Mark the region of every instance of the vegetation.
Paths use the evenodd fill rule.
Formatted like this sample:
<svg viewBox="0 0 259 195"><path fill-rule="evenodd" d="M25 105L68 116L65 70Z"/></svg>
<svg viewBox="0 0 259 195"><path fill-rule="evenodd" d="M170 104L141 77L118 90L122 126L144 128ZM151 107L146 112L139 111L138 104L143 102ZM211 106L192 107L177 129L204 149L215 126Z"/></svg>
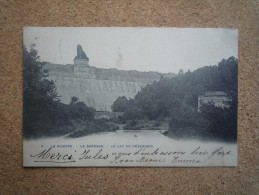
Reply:
<svg viewBox="0 0 259 195"><path fill-rule="evenodd" d="M124 96L120 97L118 97L112 105L111 108L113 111L114 112L125 112L129 107L134 106L134 101L131 99L129 100Z"/></svg>
<svg viewBox="0 0 259 195"><path fill-rule="evenodd" d="M24 80L24 135L26 138L37 137L67 135L70 137L78 137L93 133L105 131L113 131L118 129L117 124L124 125L124 129L134 130L145 129L161 129L159 130L169 129L168 136L176 138L187 137L200 137L212 139L219 139L229 141L236 141L237 131L237 59L231 56L228 60L223 60L217 65L200 68L192 72L190 71L184 73L182 69L174 78L162 78L158 81L148 85L141 90L132 100L125 97L120 97L115 101L111 107L114 112L122 112L123 115L115 119L95 119L95 110L79 100L77 97L72 97L70 104L64 104L60 102L56 87L54 82L48 79L48 71L44 69L45 63L41 62L36 50L32 46L29 51L24 47L25 82ZM207 91L223 91L227 93L228 101L225 107L217 107L213 104L204 104L198 112L198 96L204 94Z"/></svg>
<svg viewBox="0 0 259 195"><path fill-rule="evenodd" d="M198 69L193 72L189 71L185 73L181 69L178 74L178 75L172 78L161 78L160 81L148 85L141 90L134 98L129 100L125 97L117 99L112 106L113 111L114 109L119 107L123 113L122 120L127 123L126 128L135 127L133 124L137 124L141 126L138 121L145 119L155 121L169 121L169 135L176 137L208 137L232 141L236 140L237 108L237 58L231 57L226 60L223 59L218 65L212 66L208 66ZM203 105L200 113L197 109L198 105L198 96L204 94L207 91L223 91L227 93L228 98L230 101L226 103L226 107L217 107L213 105Z"/></svg>
<svg viewBox="0 0 259 195"><path fill-rule="evenodd" d="M84 102L80 102L77 97L72 97L69 106L60 102L54 82L47 79L48 77L48 71L44 67L45 63L41 62L36 50L32 46L29 52L25 47L24 50L24 62L25 68L24 73L25 77L24 84L24 135L25 138L32 138L50 136L55 136L71 134L75 137L86 135L91 133L109 130L110 131L116 130L117 126L108 123L104 121L94 120L95 110L92 108L87 106Z"/></svg>

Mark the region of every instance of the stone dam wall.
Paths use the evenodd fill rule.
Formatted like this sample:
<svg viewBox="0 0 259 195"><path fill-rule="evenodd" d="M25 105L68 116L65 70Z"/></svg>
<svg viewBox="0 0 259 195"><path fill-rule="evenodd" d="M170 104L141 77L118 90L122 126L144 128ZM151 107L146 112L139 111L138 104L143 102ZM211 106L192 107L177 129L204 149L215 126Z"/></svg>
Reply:
<svg viewBox="0 0 259 195"><path fill-rule="evenodd" d="M67 104L71 102L71 97L75 96L79 98L79 100L85 103L89 106L94 108L98 111L111 111L111 106L116 99L120 96L124 96L128 98L133 98L141 89L147 85L159 80L162 75L167 77L169 76L171 77L175 75L171 74L163 74L156 72L122 71L124 70L110 69L101 69L91 66L68 64L70 65L63 65L47 63L46 68L49 72L49 79L54 81L56 85L58 94L59 94L61 102Z"/></svg>

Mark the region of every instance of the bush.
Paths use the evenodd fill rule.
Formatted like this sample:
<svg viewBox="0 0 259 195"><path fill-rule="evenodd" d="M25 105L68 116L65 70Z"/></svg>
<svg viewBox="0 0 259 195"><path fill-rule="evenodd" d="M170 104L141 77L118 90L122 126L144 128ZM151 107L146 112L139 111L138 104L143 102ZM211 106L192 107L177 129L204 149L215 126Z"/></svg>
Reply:
<svg viewBox="0 0 259 195"><path fill-rule="evenodd" d="M83 102L78 102L74 104L71 104L69 110L70 108L70 118L73 119L77 119L75 118L86 120L90 120L94 119L95 111L93 108L89 107Z"/></svg>
<svg viewBox="0 0 259 195"><path fill-rule="evenodd" d="M112 111L115 112L124 112L129 108L134 105L134 101L131 99L128 100L125 96L121 96L123 97L118 97L114 102L111 107Z"/></svg>
<svg viewBox="0 0 259 195"><path fill-rule="evenodd" d="M185 137L202 136L206 134L206 128L208 127L208 123L199 112L195 109L187 105L183 105L178 109L173 111L173 113L171 119L169 123L170 130L175 136L180 137Z"/></svg>
<svg viewBox="0 0 259 195"><path fill-rule="evenodd" d="M126 125L125 125L123 129L126 130L139 130L144 127L143 125L139 124L139 121L135 120L132 120L128 121Z"/></svg>
<svg viewBox="0 0 259 195"><path fill-rule="evenodd" d="M49 132L48 127L52 125L56 122L57 116L57 105L59 101L58 95L56 89L54 82L48 80L48 73L44 67L46 63L40 61L40 57L34 47L33 45L29 51L25 47L24 50L24 75L25 78L24 83L24 103L23 124L24 136L25 138L38 136L39 135L44 135Z"/></svg>
<svg viewBox="0 0 259 195"><path fill-rule="evenodd" d="M161 126L161 123L159 121L155 121L154 125L152 126L157 127Z"/></svg>
<svg viewBox="0 0 259 195"><path fill-rule="evenodd" d="M144 116L142 110L140 109L136 106L131 106L133 107L129 107L124 113L123 116L122 116L124 120L129 120L138 119L142 119Z"/></svg>
<svg viewBox="0 0 259 195"><path fill-rule="evenodd" d="M237 137L237 115L236 108L235 106L231 106L228 108L217 107L211 104L209 104L201 107L201 111L202 115L208 122L209 123L208 128L208 133L212 136L219 139L230 141L236 141Z"/></svg>

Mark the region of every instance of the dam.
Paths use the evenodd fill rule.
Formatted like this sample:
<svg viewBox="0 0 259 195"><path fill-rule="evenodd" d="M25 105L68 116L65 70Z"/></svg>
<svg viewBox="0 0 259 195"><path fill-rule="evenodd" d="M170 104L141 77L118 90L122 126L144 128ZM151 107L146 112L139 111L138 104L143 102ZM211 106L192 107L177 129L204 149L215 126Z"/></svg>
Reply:
<svg viewBox="0 0 259 195"><path fill-rule="evenodd" d="M112 68L108 69L97 68L89 65L89 59L83 50L81 45L77 45L77 55L74 59L74 64L68 64L64 65L60 64L47 63L44 67L48 70L49 80L53 80L56 86L59 97L62 103L69 104L73 96L77 97L88 106L92 107L98 111L111 111L111 106L116 99L121 96L124 96L128 98L132 98L145 86L159 80L163 77L174 77L173 73L146 72L142 72L134 70L126 71Z"/></svg>

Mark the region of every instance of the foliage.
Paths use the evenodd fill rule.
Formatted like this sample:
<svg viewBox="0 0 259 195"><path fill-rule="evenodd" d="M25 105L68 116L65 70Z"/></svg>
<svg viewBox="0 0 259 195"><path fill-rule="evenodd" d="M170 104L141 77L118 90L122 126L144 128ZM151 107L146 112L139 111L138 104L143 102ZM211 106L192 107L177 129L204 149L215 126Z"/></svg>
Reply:
<svg viewBox="0 0 259 195"><path fill-rule="evenodd" d="M83 102L78 102L76 103L75 103L71 105L70 104L69 110L70 108L70 114L69 118L74 119L79 119L88 120L92 120L94 119L95 111L94 109L89 107Z"/></svg>
<svg viewBox="0 0 259 195"><path fill-rule="evenodd" d="M142 119L144 116L141 109L139 108L135 105L134 105L130 107L123 113L122 118L125 120L138 119Z"/></svg>
<svg viewBox="0 0 259 195"><path fill-rule="evenodd" d="M165 120L170 117L170 129L172 133L178 136L185 135L185 136L192 135L214 136L221 139L228 136L230 137L225 139L236 140L237 106L237 58L231 57L226 60L224 59L216 65L212 66L206 66L198 69L192 72L188 70L185 74L181 69L178 74L178 75L172 78L161 78L160 81L148 85L139 92L130 103L130 106L126 106L129 100L122 98L116 104L120 106L122 112L124 112L123 118L127 121L137 120L145 118L149 120ZM198 96L204 94L207 91L222 91L226 92L228 97L231 101L229 103L229 107L224 109L215 107L204 108L201 113L197 111L198 103Z"/></svg>
<svg viewBox="0 0 259 195"><path fill-rule="evenodd" d="M124 112L128 109L133 105L134 105L134 101L131 99L128 100L125 96L121 96L123 97L118 97L114 102L111 107L112 111L115 112Z"/></svg>
<svg viewBox="0 0 259 195"><path fill-rule="evenodd" d="M39 61L40 57L39 57L37 52L34 48L34 46L32 46L29 52L25 47L24 50L24 64L25 68L24 73L25 80L24 81L24 136L30 136L38 134L44 134L44 132L38 132L37 133L38 129L43 129L44 124L47 120L47 124L54 123L56 118L57 104L59 101L58 95L56 91L56 88L53 81L50 81L46 79L48 75L46 70L44 68L45 63ZM43 130L46 131L46 129Z"/></svg>
<svg viewBox="0 0 259 195"><path fill-rule="evenodd" d="M78 102L79 100L79 98L74 96L70 98L72 99L71 100L70 105L72 105Z"/></svg>
<svg viewBox="0 0 259 195"><path fill-rule="evenodd" d="M46 62L41 62L38 54L33 45L29 51L24 47L24 67L25 65L24 75L25 79L24 84L24 138L31 138L49 136L58 136L72 133L75 136L75 132L82 132L76 134L78 136L100 131L113 130L117 129L117 126L108 123L104 121L94 120L95 110L92 108L87 106L84 102L80 102L78 97L72 97L69 105L60 102L58 96L55 85L53 81L48 80L48 72L44 67ZM84 131L80 130L82 120L84 124Z"/></svg>
<svg viewBox="0 0 259 195"><path fill-rule="evenodd" d="M183 104L180 108L173 111L174 115L172 115L171 119L169 124L172 129L175 129L185 127L190 127L195 129L198 128L203 124L202 126L206 126L206 121L203 120L201 113L198 112L197 109L191 107L187 105Z"/></svg>
<svg viewBox="0 0 259 195"><path fill-rule="evenodd" d="M211 137L215 137L219 139L231 141L236 141L237 135L237 115L235 109L233 109L225 107L216 107L212 104L207 104L209 105L203 105L201 108L201 113L204 118L208 121L209 121L208 132Z"/></svg>
<svg viewBox="0 0 259 195"><path fill-rule="evenodd" d="M118 97L111 107L114 112L123 112L123 115L117 119L126 123L124 129L137 130L143 128L145 123L142 121L162 121L162 123L169 120L170 133L177 137L190 136L200 136L211 137L235 142L237 133L237 59L231 56L228 60L223 60L216 66L209 66L198 69L192 72L188 70L185 74L181 69L178 75L172 78L165 78L161 77L160 81L145 86L132 100L125 97ZM54 82L48 79L48 72L44 67L45 63L40 61L37 51L32 46L29 52L25 47L24 50L24 63L25 69L24 74L25 78L24 85L24 137L32 137L49 136L70 134L70 137L76 137L85 135L96 132L111 131L118 129L116 125L108 121L94 119L95 110L79 100L76 96L72 97L69 105L60 102ZM198 96L205 93L205 91L222 91L226 92L230 101L227 107L218 107L208 104L201 107L201 112L197 111ZM153 127L157 129L159 122Z"/></svg>
<svg viewBox="0 0 259 195"><path fill-rule="evenodd" d="M127 122L123 129L126 130L139 130L144 127L144 126L139 123L139 121L135 120L131 120L127 121Z"/></svg>

